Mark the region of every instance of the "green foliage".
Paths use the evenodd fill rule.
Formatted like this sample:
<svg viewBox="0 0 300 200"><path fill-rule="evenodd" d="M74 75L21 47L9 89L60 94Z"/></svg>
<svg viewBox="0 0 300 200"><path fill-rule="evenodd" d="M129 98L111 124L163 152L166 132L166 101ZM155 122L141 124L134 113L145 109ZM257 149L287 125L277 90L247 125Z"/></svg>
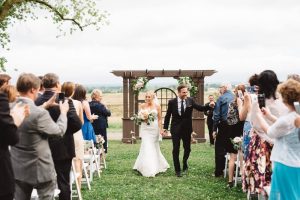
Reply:
<svg viewBox="0 0 300 200"><path fill-rule="evenodd" d="M215 178L211 176L214 169L214 149L207 144L193 144L191 154L189 160L189 175L181 178L176 177L174 173L174 169L172 161L172 145L171 140L163 140L160 144L162 153L166 158L171 167L167 172L160 174L153 178L142 177L137 171L131 170L138 155L140 146L140 141L136 144L123 144L119 141L109 141L109 145L108 154L106 160L108 168L104 170L100 178L95 178L92 184L92 189L88 190L86 186L82 184L83 195L83 199L91 199L96 200L100 199L119 200L125 200L129 199L136 200L144 199L157 200L208 200L222 199L231 200L246 199L246 194L242 192L240 184L237 188L226 189L227 180L223 178ZM181 158L183 153L181 148Z"/></svg>
<svg viewBox="0 0 300 200"><path fill-rule="evenodd" d="M108 13L105 11L100 12L96 6L95 0L5 0L0 2L0 44L3 49L9 50L7 46L10 40L8 29L10 27L17 21L26 21L29 19L35 20L42 16L39 16L34 13L39 10L45 10L51 13L51 17L54 23L56 23L61 35L66 35L68 31L71 35L76 30L82 30L88 26L94 26L98 31L100 28L100 26L108 23L107 19ZM70 22L67 30L61 26L67 21ZM4 65L1 67L4 68Z"/></svg>
<svg viewBox="0 0 300 200"><path fill-rule="evenodd" d="M198 94L198 89L196 85L193 81L191 77L179 77L178 82L178 84L183 84L187 85L190 93L191 98L192 97L196 96L197 92Z"/></svg>
<svg viewBox="0 0 300 200"><path fill-rule="evenodd" d="M6 71L4 66L7 61L4 57L0 57L0 72L3 71L5 72Z"/></svg>

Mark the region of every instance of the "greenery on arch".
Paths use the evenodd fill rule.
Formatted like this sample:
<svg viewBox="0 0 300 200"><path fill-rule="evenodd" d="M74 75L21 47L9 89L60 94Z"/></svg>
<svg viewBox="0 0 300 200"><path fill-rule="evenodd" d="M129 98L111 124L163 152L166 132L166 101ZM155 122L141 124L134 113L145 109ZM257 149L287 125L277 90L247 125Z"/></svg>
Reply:
<svg viewBox="0 0 300 200"><path fill-rule="evenodd" d="M187 85L187 86L189 90L191 98L192 97L196 96L196 95L198 92L198 88L194 82L193 81L191 77L179 77L178 82L178 84L182 84Z"/></svg>

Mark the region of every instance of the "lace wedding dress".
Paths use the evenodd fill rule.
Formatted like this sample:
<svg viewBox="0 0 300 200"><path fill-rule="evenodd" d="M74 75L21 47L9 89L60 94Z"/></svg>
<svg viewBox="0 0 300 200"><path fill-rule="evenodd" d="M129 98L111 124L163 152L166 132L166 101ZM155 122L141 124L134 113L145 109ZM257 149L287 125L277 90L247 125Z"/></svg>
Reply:
<svg viewBox="0 0 300 200"><path fill-rule="evenodd" d="M159 141L159 134L160 136L157 115L157 110L153 110L150 112L153 112L155 116L155 120L148 125L147 124L143 122L140 127L140 135L142 139L142 141L139 154L135 163L133 169L138 170L143 176L148 177L153 177L157 174L161 172L164 172L170 167L160 150Z"/></svg>

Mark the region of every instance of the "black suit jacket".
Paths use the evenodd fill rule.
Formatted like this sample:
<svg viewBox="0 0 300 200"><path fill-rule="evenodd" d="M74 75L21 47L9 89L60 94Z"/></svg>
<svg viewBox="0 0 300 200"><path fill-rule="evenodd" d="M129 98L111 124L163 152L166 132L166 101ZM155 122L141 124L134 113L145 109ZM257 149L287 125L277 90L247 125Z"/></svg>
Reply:
<svg viewBox="0 0 300 200"><path fill-rule="evenodd" d="M175 98L169 101L168 106L168 107L164 122L164 129L168 129L171 116L172 116L171 127L171 134L191 134L193 130L192 127L192 113L193 109L195 109L199 111L205 111L209 109L209 106L203 106L198 104L190 97L189 96L186 100L186 107L183 116L179 115L178 110L178 103L177 98Z"/></svg>
<svg viewBox="0 0 300 200"><path fill-rule="evenodd" d="M93 122L92 124L96 135L106 133L106 129L108 126L108 122L107 117L111 116L111 114L110 110L106 109L106 107L101 103L97 101L92 101L89 103L90 107L91 113L94 114L98 115L98 119L93 120Z"/></svg>
<svg viewBox="0 0 300 200"><path fill-rule="evenodd" d="M8 148L9 145L14 145L19 142L19 137L17 133L17 128L15 124L14 123L13 119L10 115L10 110L7 96L5 94L1 93L0 94L0 178L0 196L12 193L14 193L14 177L10 158L10 154Z"/></svg>
<svg viewBox="0 0 300 200"><path fill-rule="evenodd" d="M79 117L76 112L76 110L72 101L73 100L68 100L69 106L69 110L67 113L67 118L68 120L66 133L62 136L64 137L56 136L52 136L48 139L50 148L51 150L53 160L62 160L71 159L76 156L75 155L75 148L73 134L79 130L81 129L82 125L81 121ZM35 102L37 106L41 105L45 102L46 102L53 96L54 92L50 91L45 91L44 94L39 97ZM52 106L47 109L52 119L56 122L60 114L60 110L59 106Z"/></svg>

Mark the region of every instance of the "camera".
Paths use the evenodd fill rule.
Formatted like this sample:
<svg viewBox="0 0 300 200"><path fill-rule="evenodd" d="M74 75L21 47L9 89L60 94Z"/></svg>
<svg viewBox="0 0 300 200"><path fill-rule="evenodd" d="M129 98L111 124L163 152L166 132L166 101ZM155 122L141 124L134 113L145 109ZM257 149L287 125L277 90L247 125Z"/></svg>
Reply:
<svg viewBox="0 0 300 200"><path fill-rule="evenodd" d="M257 95L258 99L259 108L261 109L262 107L266 107L265 100L265 94L261 93L263 94L259 94Z"/></svg>
<svg viewBox="0 0 300 200"><path fill-rule="evenodd" d="M59 93L58 94L58 101L62 101L62 103L64 103L65 97L65 93L61 92Z"/></svg>
<svg viewBox="0 0 300 200"><path fill-rule="evenodd" d="M300 114L300 106L299 102L294 102L295 111L299 114Z"/></svg>

